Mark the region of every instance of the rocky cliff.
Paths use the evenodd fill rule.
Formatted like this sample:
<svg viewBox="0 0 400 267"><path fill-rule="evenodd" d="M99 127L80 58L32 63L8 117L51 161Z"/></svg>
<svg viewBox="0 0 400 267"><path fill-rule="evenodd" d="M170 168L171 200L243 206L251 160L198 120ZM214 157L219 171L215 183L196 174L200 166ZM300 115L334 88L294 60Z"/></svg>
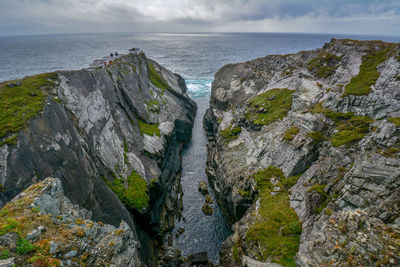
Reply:
<svg viewBox="0 0 400 267"><path fill-rule="evenodd" d="M223 243L220 262L222 266L274 266L278 264L285 266L398 266L400 262L400 139L400 45L376 41L332 40L320 49L287 55L273 55L243 63L226 65L217 72L212 87L211 106L204 119L204 125L209 139L207 167L207 173L217 195L219 203L231 223L234 233Z"/></svg>
<svg viewBox="0 0 400 267"><path fill-rule="evenodd" d="M140 53L127 55L113 61L109 66L95 70L63 71L38 75L0 84L0 207L4 205L27 187L47 177L58 177L65 198L85 211L85 219L108 224L112 227L130 228L131 256L136 259L130 263L155 265L158 244L162 244L164 234L174 226L174 216L180 216L181 204L180 170L182 148L189 140L197 105L186 95L186 85L182 77L169 71ZM78 249L78 257L84 253Z"/></svg>

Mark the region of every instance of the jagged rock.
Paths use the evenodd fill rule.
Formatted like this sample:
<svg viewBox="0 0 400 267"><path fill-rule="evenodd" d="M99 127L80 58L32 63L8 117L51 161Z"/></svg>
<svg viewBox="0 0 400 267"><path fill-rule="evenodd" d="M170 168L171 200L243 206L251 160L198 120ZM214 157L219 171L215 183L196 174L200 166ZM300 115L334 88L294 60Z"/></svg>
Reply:
<svg viewBox="0 0 400 267"><path fill-rule="evenodd" d="M399 250L400 176L400 152L399 128L394 117L400 117L400 80L396 79L400 73L400 45L374 41L333 40L320 49L282 56L274 55L242 63L225 65L216 74L212 86L210 106L204 118L204 127L209 141L206 171L211 185L215 189L216 199L233 228L233 234L222 244L220 264L224 266L239 266L259 258L264 262L279 262L279 257L260 253L263 249L259 239L257 243L249 241L248 232L262 222L263 216L257 181L252 175L271 166L279 168L287 179L299 179L290 190L290 205L296 212L302 224L298 254L295 259L298 266L341 265L375 265L390 266L399 264L400 258L392 251ZM348 85L357 80L362 64L372 65L369 58L376 60L377 78L373 85L362 86L363 77L355 88ZM280 99L279 93L270 97L273 92L291 93L289 109L284 111L274 110L271 103ZM267 181L271 198L279 196L286 183L274 178ZM229 127L240 127L241 131L235 138L227 139L222 133ZM296 127L296 134L291 136L289 142L283 138L291 127ZM281 116L268 122L269 117L280 112ZM384 55L377 59L376 50ZM388 232L394 233L390 238Z"/></svg>
<svg viewBox="0 0 400 267"><path fill-rule="evenodd" d="M204 214L208 216L212 215L213 211L212 207L207 203L206 203L202 206L202 210Z"/></svg>
<svg viewBox="0 0 400 267"><path fill-rule="evenodd" d="M4 207L2 211L14 210L12 216L6 217L0 217L0 222L5 224L9 220L17 222L23 238L28 238L22 233L31 233L33 229L38 229L37 224L46 223L46 229L34 240L29 242L34 244L48 247L48 254L46 253L45 262L46 266L52 262L61 262L64 258L70 260L78 257L83 258L88 266L105 266L111 264L115 266L131 266L140 265L142 261L139 252L140 245L135 234L124 220L118 228L111 225L93 221L91 213L76 204L72 203L65 195L60 179L48 178L37 184L33 185L17 196ZM15 244L19 238L17 234L10 232L0 237L0 250L8 249L11 256L15 258L15 263L21 266L26 266L26 257L15 250ZM20 218L32 218L36 220L20 222ZM70 266L78 266L77 261L70 261ZM52 239L57 240L58 244L48 240ZM40 215L34 209L41 209Z"/></svg>
<svg viewBox="0 0 400 267"><path fill-rule="evenodd" d="M213 204L213 201L210 195L206 195L205 198L205 202L209 204Z"/></svg>
<svg viewBox="0 0 400 267"><path fill-rule="evenodd" d="M7 258L9 259L0 260L0 267L11 267L15 266L14 262L14 258Z"/></svg>
<svg viewBox="0 0 400 267"><path fill-rule="evenodd" d="M191 254L188 258L188 263L191 265L198 265L203 264L205 265L209 263L207 253L205 252L199 252L201 253Z"/></svg>
<svg viewBox="0 0 400 267"><path fill-rule="evenodd" d="M43 230L44 231L45 231L45 227L41 226L38 227L38 228L27 234L26 239L33 241L37 240L40 236Z"/></svg>
<svg viewBox="0 0 400 267"><path fill-rule="evenodd" d="M208 186L206 181L200 181L198 187L200 192L204 195L208 194Z"/></svg>

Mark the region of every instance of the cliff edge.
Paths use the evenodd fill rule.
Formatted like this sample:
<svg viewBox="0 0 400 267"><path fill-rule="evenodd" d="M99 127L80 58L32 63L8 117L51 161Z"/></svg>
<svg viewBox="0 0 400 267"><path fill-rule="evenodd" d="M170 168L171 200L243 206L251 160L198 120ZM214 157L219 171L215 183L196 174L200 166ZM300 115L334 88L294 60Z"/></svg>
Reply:
<svg viewBox="0 0 400 267"><path fill-rule="evenodd" d="M222 266L271 266L276 263L285 266L328 266L359 265L394 266L400 264L400 202L400 45L378 41L332 40L320 49L285 55L273 55L243 63L226 65L217 72L212 87L211 106L204 119L204 126L209 138L207 168L207 174L216 192L219 203L232 226L234 232L223 244L220 262Z"/></svg>
<svg viewBox="0 0 400 267"><path fill-rule="evenodd" d="M164 235L174 227L174 216L180 216L182 191L180 186L181 154L184 145L190 140L196 105L186 94L186 87L184 79L147 58L143 52L120 57L106 67L93 70L64 71L42 74L0 84L0 208L29 186L49 177L58 177L64 193L70 202L91 214L87 219L119 227L122 221L129 227L138 258L136 264L156 265L158 250L157 244L162 244ZM78 257L83 253L78 249Z"/></svg>

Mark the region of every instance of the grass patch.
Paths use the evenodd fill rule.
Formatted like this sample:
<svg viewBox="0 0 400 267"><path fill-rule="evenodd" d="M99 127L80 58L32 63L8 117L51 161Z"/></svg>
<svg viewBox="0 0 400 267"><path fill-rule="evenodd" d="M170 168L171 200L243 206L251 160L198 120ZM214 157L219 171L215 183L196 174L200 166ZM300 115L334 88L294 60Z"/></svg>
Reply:
<svg viewBox="0 0 400 267"><path fill-rule="evenodd" d="M396 147L391 147L387 149L382 152L382 155L385 157L389 158L396 157L396 153L397 155L400 151L400 149Z"/></svg>
<svg viewBox="0 0 400 267"><path fill-rule="evenodd" d="M2 260L6 259L10 257L10 251L7 249L0 252L0 260Z"/></svg>
<svg viewBox="0 0 400 267"><path fill-rule="evenodd" d="M291 108L292 102L292 95L295 90L283 89L272 89L268 91L252 98L249 102L250 107L247 109L246 118L251 121L255 124L260 125L267 125L285 117Z"/></svg>
<svg viewBox="0 0 400 267"><path fill-rule="evenodd" d="M229 142L234 140L238 138L238 137L241 132L241 127L239 126L232 128L232 125L226 128L227 129L222 130L219 132L220 136L224 138L226 142Z"/></svg>
<svg viewBox="0 0 400 267"><path fill-rule="evenodd" d="M157 87L163 90L169 89L170 87L166 80L156 71L153 64L152 63L148 63L148 77L152 84Z"/></svg>
<svg viewBox="0 0 400 267"><path fill-rule="evenodd" d="M357 141L363 138L369 131L369 126L374 120L370 118L365 116L356 116L351 112L346 113L336 112L330 109L322 107L322 103L317 103L309 112L316 113L321 113L335 122L336 130L338 130L330 139L333 146L336 147L341 146L348 143Z"/></svg>
<svg viewBox="0 0 400 267"><path fill-rule="evenodd" d="M375 84L380 75L376 68L380 64L385 60L389 51L388 47L383 49L377 52L374 48L367 54L362 57L362 62L360 66L359 74L356 76L354 76L346 86L344 92L343 97L350 95L368 95L371 89L371 86Z"/></svg>
<svg viewBox="0 0 400 267"><path fill-rule="evenodd" d="M141 134L143 135L144 134L151 136L153 136L155 135L159 137L161 136L159 128L158 129L159 125L158 123L154 124L147 124L147 123L143 121L138 119L138 122Z"/></svg>
<svg viewBox="0 0 400 267"><path fill-rule="evenodd" d="M288 190L292 185L296 183L298 176L290 177L285 177L280 169L271 166L257 173L253 177L256 181L260 199L260 207L259 212L262 217L262 220L249 227L246 239L247 241L256 242L263 254L258 255L259 260L270 260L273 262L278 263L284 266L296 266L294 257L297 252L299 247L301 228L301 224L294 210L290 207ZM282 190L271 196L274 186L279 186ZM271 177L280 180L276 185L271 184Z"/></svg>
<svg viewBox="0 0 400 267"><path fill-rule="evenodd" d="M325 78L333 74L336 70L340 64L342 57L337 56L330 53L324 52L323 52L311 60L308 64L308 70L315 73L317 77L321 78Z"/></svg>
<svg viewBox="0 0 400 267"><path fill-rule="evenodd" d="M27 240L23 238L19 238L17 242L17 245L16 250L18 254L22 254L24 255L29 253L35 251L35 246L32 244Z"/></svg>
<svg viewBox="0 0 400 267"><path fill-rule="evenodd" d="M390 117L392 118L388 118L387 120L392 123L396 125L398 127L400 127L400 117Z"/></svg>
<svg viewBox="0 0 400 267"><path fill-rule="evenodd" d="M322 132L318 131L315 131L311 132L307 133L307 135L305 136L310 138L315 142L320 143L318 142L322 142L327 139L326 138Z"/></svg>
<svg viewBox="0 0 400 267"><path fill-rule="evenodd" d="M11 133L16 133L23 129L28 120L39 114L42 110L44 101L48 93L48 87L54 85L53 80L57 78L57 73L47 73L23 78L18 86L8 87L9 82L0 83L0 139Z"/></svg>
<svg viewBox="0 0 400 267"><path fill-rule="evenodd" d="M103 179L109 187L119 198L124 205L129 209L135 209L140 211L144 208L148 208L149 200L147 182L138 174L133 170L130 176L127 177L127 187L125 187L123 178L117 178L112 182L111 182L104 178Z"/></svg>
<svg viewBox="0 0 400 267"><path fill-rule="evenodd" d="M295 136L299 133L299 128L297 126L293 126L291 127L287 130L285 132L283 136L283 139L289 141L293 140Z"/></svg>

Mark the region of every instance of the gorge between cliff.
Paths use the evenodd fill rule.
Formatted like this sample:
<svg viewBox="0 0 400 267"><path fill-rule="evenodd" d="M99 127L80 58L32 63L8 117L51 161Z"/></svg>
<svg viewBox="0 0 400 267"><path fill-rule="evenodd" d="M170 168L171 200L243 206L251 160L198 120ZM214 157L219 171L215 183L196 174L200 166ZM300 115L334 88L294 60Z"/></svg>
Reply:
<svg viewBox="0 0 400 267"><path fill-rule="evenodd" d="M234 101L243 102L249 100L251 96L236 95L230 99L224 97L235 95L229 90L236 87L247 88L256 85L262 87L265 80L276 81L269 75L274 71L264 70L268 79L261 78L252 85L253 63L231 64L221 68L228 63L243 62L273 54L285 54L322 47L333 36L325 35L285 34L198 34L186 35L164 34L140 34L134 35L124 34L84 36L49 36L31 40L27 37L10 39L0 44L6 55L7 64L12 64L15 68L0 68L0 81L20 78L27 75L62 69L75 69L87 67L87 63L107 51L125 51L132 46L139 47L144 50L148 59L143 55L136 55L119 66L111 66L100 74L96 72L97 78L108 82L108 90L97 83L94 75L85 70L74 72L61 72L56 85L60 84L61 91L53 93L46 103L43 117L49 121L35 121L30 127L34 130L38 130L37 136L38 142L47 142L40 139L42 135L59 136L42 126L56 121L57 116L49 116L58 112L68 119L68 131L74 132L74 142L83 154L90 150L90 162L83 166L89 168L93 183L88 190L99 190L91 194L96 196L90 199L73 191L74 186L86 189L84 182L75 179L76 185L67 187L75 202L86 208L93 204L94 215L113 225L110 231L119 235L125 231L124 240L115 235L113 241L103 238L100 243L107 245L130 241L135 251L123 251L132 256L132 262L138 263L145 262L150 266L156 265L158 255L168 256L168 247L173 245L180 249L184 257L201 252L207 252L208 258L216 264L223 262L222 266L240 266L250 255L253 259L264 260L262 252L256 252L261 248L245 238L249 227L255 224L252 217L244 214L250 206L251 212L259 210L255 200L256 191L246 175L248 174L244 168L246 160L254 165L262 158L270 161L269 165L278 165L280 159L273 156L291 149L291 142L297 142L296 135L306 138L306 123L302 124L300 119L294 119L277 130L276 139L279 144L277 152L267 147L259 155L254 147L264 145L253 132L260 131L257 127L253 128L244 123L243 115L252 111L264 113L258 105L245 107L241 110L227 109ZM118 200L106 186L110 187L118 197L116 185L120 180L116 175L126 176L133 179L135 173L127 171L129 166L134 166L138 169L143 169L143 177L147 178L150 203L147 207L127 207L131 215L120 202L126 205L122 198ZM106 107L102 118L96 118L97 127L92 125L90 118L81 125L81 129L88 128L87 132L75 130L75 124L76 114L85 119L86 114L78 108L82 103L90 107L92 103L98 104L96 96L86 98L92 88L109 96L104 103L111 103L113 109L119 111L114 114ZM276 56L279 76L276 83L286 79L290 81L281 88L288 88L294 84L295 79L288 79L297 68L298 73L302 67L307 73L305 66L288 68L288 78L283 66L291 61L279 62L286 56ZM280 170L264 168L276 176L283 180L301 174L295 171L305 172L309 166L298 164ZM206 181L212 202L213 212L211 216L204 215L202 208L206 197L199 192L199 181ZM173 87L166 90L148 80L152 71L161 74ZM66 166L60 159L58 165L52 173L62 176L71 175L68 171L77 167ZM323 181L307 189L301 188L303 195L325 192L322 186L328 182ZM285 143L281 137L287 127L297 122L298 126ZM211 84L216 73L217 82L227 93L221 96L214 89L211 96ZM21 55L13 53L11 47L17 45L23 46L28 55L24 54L29 62L21 60ZM146 107L136 100L135 96L142 93L142 85L150 88L145 99ZM40 177L33 168L26 171L26 177L36 182L46 177ZM159 129L154 130L148 136L142 132L143 119L150 120L144 125L150 128L158 123ZM44 154L48 163L53 159L51 152L60 150L53 142ZM56 193L60 190L60 180L45 180L46 188L53 186ZM240 179L235 180L235 172L231 172L229 165L243 169ZM109 193L110 201L100 201L98 194L103 191ZM252 138L257 141L253 147L243 149L245 141ZM58 139L67 144L61 150L70 152L68 137L63 136ZM304 248L304 267L308 260L314 260L310 252ZM122 266L129 261L122 256L116 256L117 266ZM304 162L312 164L318 156L306 154ZM81 218L72 217L72 227L81 227ZM317 91L323 87L311 85L299 75L301 82ZM194 101L197 105L197 111L194 120L191 139L188 129L193 120L195 108ZM166 94L169 102L162 103L167 111L159 110L160 102ZM91 214L78 210L79 214L89 222ZM98 140L110 141L101 152ZM84 146L78 137L79 133L87 139L88 147ZM247 64L249 77L240 77L244 73L241 68ZM238 134L230 133L223 135L225 129L232 130L241 128ZM89 224L104 232L103 226L94 221ZM39 44L37 49L30 49L27 44L31 41ZM112 129L108 132L89 132L92 128L96 130L101 129ZM309 52L307 60L317 56L317 52ZM171 114L177 117L175 125L170 123ZM146 168L136 167L141 160L146 163ZM256 68L265 63L260 59L255 61ZM17 192L12 192L2 200L4 205L10 196ZM315 216L315 206L306 216ZM1 155L8 158L7 145ZM127 220L118 227L117 218ZM36 205L45 211L46 206L42 202ZM47 174L50 167L45 166L41 171ZM158 174L157 179L151 179L149 174ZM223 212L232 214L231 218L225 218ZM327 112L320 106L320 110L312 114ZM182 169L178 165L182 151ZM296 57L294 61L300 66L301 59ZM297 209L302 205L302 196L297 196L300 200ZM268 101L276 99L276 95L267 97ZM275 58L264 60L273 66L272 62ZM136 89L135 94L128 95L132 88ZM64 110L60 107L63 103L69 104ZM19 181L16 187L19 192L22 187ZM321 193L325 197L326 203L332 198ZM114 179L114 183L109 182L105 176ZM289 90L281 89L285 93L293 94ZM106 119L113 127L106 127ZM21 140L30 139L21 134ZM355 38L374 38L370 37L351 36ZM184 84L182 77L186 80L187 93ZM324 85L328 94L332 90ZM8 173L9 185L13 182ZM312 148L316 144L310 142L308 145ZM130 81L131 72L136 76ZM206 115L206 110L210 108L211 98L211 110ZM142 81L136 85L135 78ZM10 165L14 164L11 160L5 163ZM218 188L219 192L214 192L213 187ZM34 178L28 177L34 171ZM226 174L226 181L220 179ZM75 95L71 94L71 90L76 90ZM66 96L61 101L58 96ZM34 147L41 150L45 146ZM307 149L314 153L317 149ZM88 44L101 44L93 47ZM120 82L125 79L131 83ZM114 154L108 152L116 149ZM84 237L86 233L78 232ZM339 56L334 60L341 61ZM100 137L92 137L94 133ZM138 161L136 155L142 157ZM104 206L99 207L97 201ZM228 147L229 142L235 143ZM137 234L132 230L136 227ZM316 70L310 68L310 73ZM10 143L10 148L16 144ZM155 105L156 111L151 110ZM210 139L211 146L207 147ZM76 113L70 115L71 110ZM210 166L206 166L207 159ZM227 201L221 200L224 196ZM136 105L131 105L130 100Z"/></svg>

